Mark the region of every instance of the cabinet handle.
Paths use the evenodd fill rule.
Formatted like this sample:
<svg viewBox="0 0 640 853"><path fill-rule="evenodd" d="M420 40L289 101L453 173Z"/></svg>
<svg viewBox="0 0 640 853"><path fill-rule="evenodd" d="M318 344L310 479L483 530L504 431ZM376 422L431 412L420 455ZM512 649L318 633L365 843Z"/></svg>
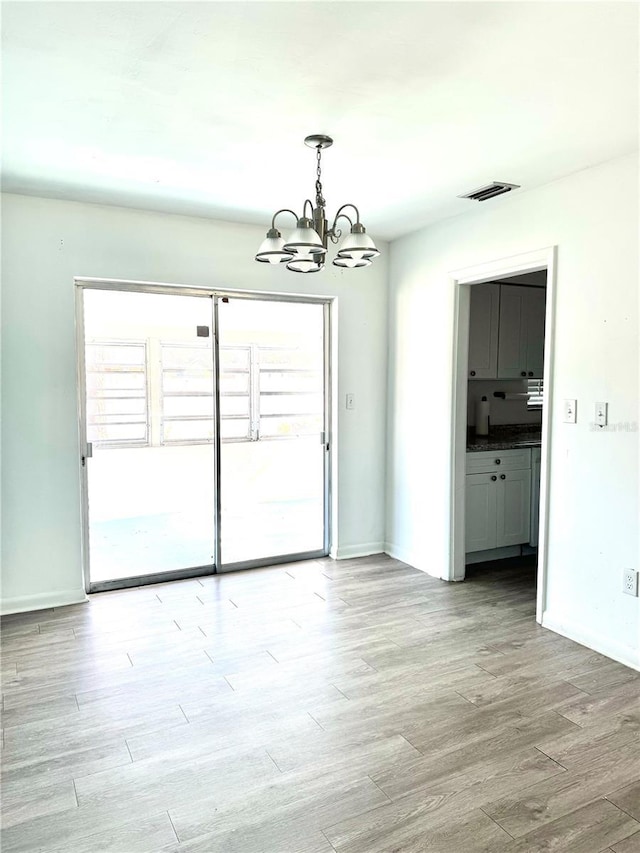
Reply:
<svg viewBox="0 0 640 853"><path fill-rule="evenodd" d="M495 482L496 480L497 482L497 477L496 475L492 475L491 478L491 480Z"/></svg>
<svg viewBox="0 0 640 853"><path fill-rule="evenodd" d="M503 480L507 479L506 478L506 475L502 474L501 476L500 474L500 479Z"/></svg>
<svg viewBox="0 0 640 853"><path fill-rule="evenodd" d="M499 459L495 459L495 463L496 465L500 465L501 463L501 459L497 458Z"/></svg>
<svg viewBox="0 0 640 853"><path fill-rule="evenodd" d="M528 374L529 377L533 377L533 371L529 371Z"/></svg>
<svg viewBox="0 0 640 853"><path fill-rule="evenodd" d="M526 371L521 371L521 374L519 374L523 377L526 377L527 374Z"/></svg>
<svg viewBox="0 0 640 853"><path fill-rule="evenodd" d="M477 375L475 370L471 370L473 371L470 371L470 375L473 376Z"/></svg>

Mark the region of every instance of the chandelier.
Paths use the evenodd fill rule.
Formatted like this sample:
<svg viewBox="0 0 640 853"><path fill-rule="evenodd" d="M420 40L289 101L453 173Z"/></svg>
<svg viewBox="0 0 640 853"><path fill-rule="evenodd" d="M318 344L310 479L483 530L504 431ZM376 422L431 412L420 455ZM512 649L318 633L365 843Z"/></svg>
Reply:
<svg viewBox="0 0 640 853"><path fill-rule="evenodd" d="M334 143L330 136L316 134L307 136L304 141L306 145L316 150L317 164L315 188L316 192L315 207L309 199L305 199L301 218L291 209L280 209L273 215L271 226L255 257L257 262L275 264L285 263L288 270L300 273L313 273L324 269L329 240L336 245L342 236L342 231L338 226L338 220L345 219L350 223L350 233L345 238L333 261L334 265L339 267L358 268L371 265L372 260L380 254L371 238L360 221L358 208L352 204L344 204L338 209L330 229L325 215L325 202L321 180L321 151ZM293 215L297 222L296 228L287 240L283 239L281 233L276 227L276 218L285 213ZM351 207L355 213L355 221L343 211ZM309 207L312 216L306 216Z"/></svg>

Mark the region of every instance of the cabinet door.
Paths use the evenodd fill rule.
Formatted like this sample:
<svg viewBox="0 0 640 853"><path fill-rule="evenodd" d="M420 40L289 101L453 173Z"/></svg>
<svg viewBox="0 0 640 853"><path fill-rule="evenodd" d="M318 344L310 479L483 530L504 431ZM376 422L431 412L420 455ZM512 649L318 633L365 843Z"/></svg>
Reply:
<svg viewBox="0 0 640 853"><path fill-rule="evenodd" d="M497 374L498 331L500 286L496 284L471 285L470 304L469 352L469 379L495 379Z"/></svg>
<svg viewBox="0 0 640 853"><path fill-rule="evenodd" d="M530 288L512 285L501 285L499 323L498 368L497 377L503 379L515 379L527 377L526 308L526 293Z"/></svg>
<svg viewBox="0 0 640 853"><path fill-rule="evenodd" d="M465 549L467 553L496 548L496 519L498 483L497 475L485 474L473 474L466 477Z"/></svg>
<svg viewBox="0 0 640 853"><path fill-rule="evenodd" d="M497 521L496 538L498 547L528 543L530 534L531 476L531 469L524 470L506 471L500 474L498 480L496 517Z"/></svg>
<svg viewBox="0 0 640 853"><path fill-rule="evenodd" d="M526 368L528 377L543 378L546 295L546 289L535 287L522 288L526 291L525 306L526 344Z"/></svg>

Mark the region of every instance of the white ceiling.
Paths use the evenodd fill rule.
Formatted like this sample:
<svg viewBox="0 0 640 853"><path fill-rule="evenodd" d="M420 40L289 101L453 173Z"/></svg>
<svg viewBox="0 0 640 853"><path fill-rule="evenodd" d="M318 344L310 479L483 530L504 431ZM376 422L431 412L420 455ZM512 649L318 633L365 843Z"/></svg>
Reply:
<svg viewBox="0 0 640 853"><path fill-rule="evenodd" d="M355 201L370 234L389 239L443 217L469 211L476 203L455 196L496 179L522 185L523 191L637 148L638 127L638 4L631 2L13 2L3 3L4 127L4 190L171 211L265 224L277 207L299 208L314 191L315 153L301 143L308 133L329 133L336 144L324 154L324 185L329 215L342 203ZM481 204L502 205L504 196Z"/></svg>

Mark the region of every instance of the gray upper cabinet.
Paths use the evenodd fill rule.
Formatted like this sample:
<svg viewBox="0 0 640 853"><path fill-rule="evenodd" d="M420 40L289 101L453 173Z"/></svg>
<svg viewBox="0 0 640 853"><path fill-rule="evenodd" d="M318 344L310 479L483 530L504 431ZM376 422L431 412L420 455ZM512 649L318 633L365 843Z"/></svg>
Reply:
<svg viewBox="0 0 640 853"><path fill-rule="evenodd" d="M526 368L528 377L543 378L546 304L546 288L524 288L529 291L526 304L526 322L527 344Z"/></svg>
<svg viewBox="0 0 640 853"><path fill-rule="evenodd" d="M471 286L470 293L470 316L468 374L470 379L495 379L497 375L498 349L499 300L500 292L499 284L480 284Z"/></svg>
<svg viewBox="0 0 640 853"><path fill-rule="evenodd" d="M504 379L542 378L543 372L545 305L546 288L517 286L513 285L500 285L500 292L498 360L497 359L497 378Z"/></svg>

